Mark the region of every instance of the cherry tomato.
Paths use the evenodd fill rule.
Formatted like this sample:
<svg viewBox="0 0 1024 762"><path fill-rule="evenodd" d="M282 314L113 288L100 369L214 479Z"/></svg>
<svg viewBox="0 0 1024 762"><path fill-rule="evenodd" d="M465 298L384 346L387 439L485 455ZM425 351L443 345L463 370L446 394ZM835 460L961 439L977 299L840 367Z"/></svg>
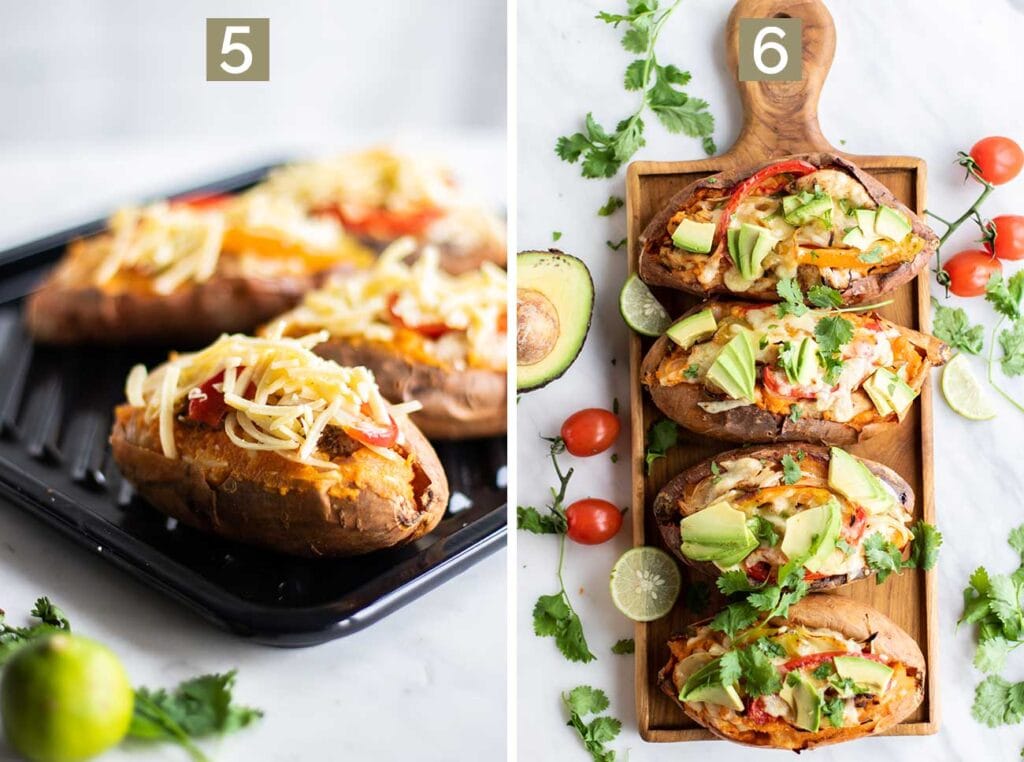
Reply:
<svg viewBox="0 0 1024 762"><path fill-rule="evenodd" d="M607 410L596 408L588 408L577 412L568 417L562 425L560 433L568 451L573 455L583 457L595 455L608 449L615 442L620 430L620 422L615 414Z"/></svg>
<svg viewBox="0 0 1024 762"><path fill-rule="evenodd" d="M994 245L994 255L1000 259L1011 260L1024 259L1024 216L1018 215L1002 215L991 220L997 233Z"/></svg>
<svg viewBox="0 0 1024 762"><path fill-rule="evenodd" d="M606 500L590 498L573 502L566 510L566 515L568 527L567 532L568 536L577 543L587 545L595 545L603 543L615 536L622 526L622 514L617 506Z"/></svg>
<svg viewBox="0 0 1024 762"><path fill-rule="evenodd" d="M389 418L389 424L382 426L376 426L369 424L357 427L343 427L344 431L351 437L362 444L386 448L394 445L397 440L399 429L393 418Z"/></svg>
<svg viewBox="0 0 1024 762"><path fill-rule="evenodd" d="M760 561L746 567L745 570L747 577L754 582L761 583L767 581L771 574L772 568L770 564L764 561Z"/></svg>
<svg viewBox="0 0 1024 762"><path fill-rule="evenodd" d="M960 252L952 257L943 265L943 270L948 274L950 281L949 290L957 296L970 297L984 294L986 286L992 274L1001 272L1002 268L1000 261L984 250L968 250Z"/></svg>
<svg viewBox="0 0 1024 762"><path fill-rule="evenodd" d="M223 391L213 388L217 384L221 384L224 379L225 372L221 371L208 379L199 386L197 396L189 396L187 417L212 427L219 427L228 412L228 407L225 401ZM250 398L255 394L256 388L251 382L246 391L245 396ZM239 366L236 372L240 373L244 370L244 366Z"/></svg>
<svg viewBox="0 0 1024 762"><path fill-rule="evenodd" d="M749 701L746 711L747 718L753 723L757 725L762 725L766 724L774 718L765 711L765 703L763 697L757 697Z"/></svg>
<svg viewBox="0 0 1024 762"><path fill-rule="evenodd" d="M1001 185L1015 178L1024 166L1024 151L1016 142L1009 138L998 136L991 136L983 139L976 143L969 153L978 165L981 176L988 182L994 185Z"/></svg>
<svg viewBox="0 0 1024 762"><path fill-rule="evenodd" d="M406 322L395 310L395 306L400 296L396 293L391 295L388 301L388 309L393 323L402 327L413 330L430 339L436 339L453 330L444 323L440 322L417 324L413 325Z"/></svg>

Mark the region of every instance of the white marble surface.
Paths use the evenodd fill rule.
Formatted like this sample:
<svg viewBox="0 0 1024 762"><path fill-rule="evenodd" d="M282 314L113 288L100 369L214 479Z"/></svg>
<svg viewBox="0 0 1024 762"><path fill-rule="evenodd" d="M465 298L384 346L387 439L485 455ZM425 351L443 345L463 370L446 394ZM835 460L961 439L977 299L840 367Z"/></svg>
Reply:
<svg viewBox="0 0 1024 762"><path fill-rule="evenodd" d="M576 168L558 161L552 150L557 135L576 130L579 118L591 109L602 123L613 123L631 110L635 98L617 85L630 56L619 48L616 34L592 18L598 9L616 7L599 0L519 0L518 77L519 105L519 249L549 247L552 231L563 231L559 246L586 259L598 290L593 323L584 352L564 378L544 390L524 396L519 405L519 503L541 502L552 477L539 434L552 435L568 412L591 405L610 406L612 398L628 399L626 333L615 304L625 272L625 252L611 253L603 242L625 236L623 213L606 220L594 214L611 193L624 195L624 180L582 180ZM1020 94L1024 86L1020 47L1024 26L1020 5L998 0L979 6L950 0L929 3L830 1L839 36L836 57L820 105L823 133L850 152L918 155L930 162L929 206L952 215L967 207L975 195L951 164L956 150L987 134L1009 134L1024 142ZM921 738L880 738L813 753L815 760L922 758L940 762L963 759L1016 760L1024 741L1024 726L990 731L968 715L978 674L969 664L973 649L968 631L954 632L962 589L971 570L982 563L1007 572L1015 560L1004 540L1009 529L1024 520L1019 436L1024 416L1000 400L997 420L974 424L956 417L939 398L935 403L937 511L947 541L939 564L940 662L942 725L939 735ZM566 663L550 641L532 634L530 611L538 595L556 592L556 547L551 538L518 534L518 747L521 760L585 759L560 707L559 693L584 682L605 689L625 729L616 746L636 762L662 760L793 759L786 753L753 752L719 742L664 746L644 744L636 734L632 658L609 654L610 644L632 634L632 626L613 609L607 590L608 569L630 542L628 530L604 547L569 546L565 580L598 661L586 665ZM718 120L716 135L720 148L728 148L739 130L739 100L723 64L723 31L730 4L719 0L688 0L664 29L659 58L693 71L692 95L708 99ZM626 464L600 456L571 463L578 469L568 498L596 495L626 505L630 486ZM643 159L697 159L702 155L696 140L670 136L651 117ZM1024 177L996 192L986 210L991 214L1024 212ZM978 300L954 300L990 324L992 308ZM1024 680L1024 658L1011 657L1006 677ZM974 234L962 231L948 251L969 246ZM624 435L617 449L622 457L628 449Z"/></svg>
<svg viewBox="0 0 1024 762"><path fill-rule="evenodd" d="M506 551L499 551L434 591L360 633L310 649L281 650L251 644L213 628L182 607L134 581L98 557L77 547L16 507L0 502L0 606L18 623L39 595L48 595L65 608L76 630L107 643L121 656L134 683L168 687L194 674L238 668L237 699L265 709L266 717L252 729L208 745L217 760L416 759L432 762L459 762L470 751L480 759L502 759L505 751ZM0 145L0 248L93 216L136 196L180 187L283 155L356 145L385 136L322 136L317 143L194 141ZM497 205L505 198L503 137L496 134L449 134L445 137L404 137L406 141L449 156L466 180ZM104 759L184 760L186 756L178 747L164 746L143 752L134 746L107 754ZM0 741L0 760L14 759L9 749Z"/></svg>

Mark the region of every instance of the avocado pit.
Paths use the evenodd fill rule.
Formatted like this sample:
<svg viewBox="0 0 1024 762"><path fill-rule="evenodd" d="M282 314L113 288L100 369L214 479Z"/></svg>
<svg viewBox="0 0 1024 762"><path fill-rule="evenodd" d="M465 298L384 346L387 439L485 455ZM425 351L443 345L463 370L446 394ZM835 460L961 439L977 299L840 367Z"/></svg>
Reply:
<svg viewBox="0 0 1024 762"><path fill-rule="evenodd" d="M517 365L533 365L548 356L557 342L559 334L559 318L555 307L545 295L535 289L519 288L517 292Z"/></svg>

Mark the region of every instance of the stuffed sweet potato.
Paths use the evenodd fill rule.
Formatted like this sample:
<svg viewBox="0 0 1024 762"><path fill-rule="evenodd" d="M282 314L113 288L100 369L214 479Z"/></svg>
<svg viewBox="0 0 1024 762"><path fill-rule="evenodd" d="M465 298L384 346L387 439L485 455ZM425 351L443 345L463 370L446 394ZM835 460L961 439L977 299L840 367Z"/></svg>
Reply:
<svg viewBox="0 0 1024 762"><path fill-rule="evenodd" d="M114 459L123 475L151 505L185 524L230 539L289 554L307 556L344 556L362 554L416 540L434 528L444 514L449 493L446 478L430 444L404 414L416 405L388 406L367 369L343 367L315 355L309 348L324 338L264 339L225 335L212 345L194 354L177 355L150 373L138 365L129 376L126 388L128 403L117 407L111 440Z"/></svg>
<svg viewBox="0 0 1024 762"><path fill-rule="evenodd" d="M442 268L454 274L475 269L487 261L504 267L507 257L504 225L500 219L459 188L450 169L423 156L407 154L384 148L376 148L323 160L299 163L274 171L261 187L265 192L295 200L314 215L338 218L346 230L379 251L403 236L413 236L420 245L434 245L440 250Z"/></svg>
<svg viewBox="0 0 1024 762"><path fill-rule="evenodd" d="M659 674L659 686L690 717L719 737L745 745L799 751L883 733L911 714L923 699L926 662L917 643L885 615L857 601L836 595L813 594L791 606L785 618L778 617L739 632L732 638L709 627L710 620L699 622L669 641L670 660Z"/></svg>
<svg viewBox="0 0 1024 762"><path fill-rule="evenodd" d="M202 197L121 210L111 217L107 232L71 244L60 262L27 301L25 318L29 331L39 341L58 344L90 343L119 344L138 342L193 344L208 341L224 332L246 331L295 304L306 291L322 282L328 274L366 265L372 260L370 252L346 235L337 221L307 219L296 206L251 193L236 197Z"/></svg>
<svg viewBox="0 0 1024 762"><path fill-rule="evenodd" d="M777 288L781 280L795 279L805 292L820 284L838 290L843 304L861 304L908 282L927 265L938 247L938 237L878 181L838 155L819 153L787 157L759 166L714 175L698 181L679 191L648 225L641 236L640 277L649 284L667 286L703 296L726 295L765 301L779 301Z"/></svg>
<svg viewBox="0 0 1024 762"><path fill-rule="evenodd" d="M683 471L655 496L653 511L665 544L681 561L714 578L726 571L741 570L752 584L776 583L799 571L811 589L833 588L875 573L866 557L865 542L877 535L902 554L913 538L911 527L915 495L905 480L886 466L858 458L842 450L801 443L786 443L724 452Z"/></svg>
<svg viewBox="0 0 1024 762"><path fill-rule="evenodd" d="M325 329L329 337L314 348L317 353L344 365L364 365L373 371L384 398L396 402L416 400L423 406L411 418L429 438L460 439L500 434L506 432L507 296L505 271L487 262L480 269L453 276L439 268L437 249L426 247L412 266L406 263L417 244L410 237L391 244L372 269L339 279L307 295L299 306L270 323L264 333L298 336Z"/></svg>
<svg viewBox="0 0 1024 762"><path fill-rule="evenodd" d="M641 377L655 404L666 415L692 431L726 441L745 442L807 441L841 445L852 444L900 424L927 380L929 370L948 361L950 348L934 337L896 325L872 312L858 313L822 309L798 310L741 302L710 301L693 309L681 318L653 346L642 362Z"/></svg>

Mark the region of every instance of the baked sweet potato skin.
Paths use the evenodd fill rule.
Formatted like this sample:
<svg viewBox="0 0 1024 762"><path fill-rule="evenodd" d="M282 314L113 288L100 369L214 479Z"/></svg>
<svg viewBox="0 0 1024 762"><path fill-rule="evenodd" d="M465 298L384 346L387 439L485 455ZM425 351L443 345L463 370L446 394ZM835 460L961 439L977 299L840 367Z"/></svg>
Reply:
<svg viewBox="0 0 1024 762"><path fill-rule="evenodd" d="M505 372L470 368L458 371L430 365L404 357L380 343L333 338L316 346L314 352L343 366L364 365L372 370L383 398L395 403L418 400L424 408L410 417L429 439L458 440L504 434L507 428L507 381Z"/></svg>
<svg viewBox="0 0 1024 762"><path fill-rule="evenodd" d="M807 443L787 443L765 446L756 446L724 452L703 461L683 471L664 486L654 498L653 513L665 545L681 561L707 577L716 578L722 573L712 562L695 561L683 555L681 549L680 519L704 507L687 502L688 497L699 483L712 476L712 465L747 457L780 464L783 456L788 454L795 459L801 451L806 461L816 461L827 469L831 458L829 448ZM900 505L912 516L915 503L915 495L910 485L895 471L877 462L858 458L872 473L892 488ZM872 572L866 567L855 574L836 575L808 581L809 588L813 591L839 587L867 576Z"/></svg>
<svg viewBox="0 0 1024 762"><path fill-rule="evenodd" d="M752 404L717 413L708 413L697 405L701 402L711 402L719 399L708 392L702 384L682 383L672 386L662 386L654 374L675 344L666 336L661 336L644 357L640 371L641 379L656 406L667 416L691 431L723 441L742 443L762 443L800 441L842 446L853 445L899 425L897 420L881 420L869 423L860 428L849 424L806 415L794 420L789 416L774 413ZM950 347L932 336L898 326L906 338L923 352L929 367L943 365L950 357ZM681 317L687 316L709 308L718 321L728 313L733 302L713 300L695 306Z"/></svg>
<svg viewBox="0 0 1024 762"><path fill-rule="evenodd" d="M360 555L413 541L433 530L444 515L449 495L447 480L433 447L405 416L393 415L404 435L411 462L389 462L362 447L343 457L341 464L345 483L332 485L311 479L316 470L284 459L272 453L246 450L233 444L223 431L176 423L177 460L163 456L155 422L146 422L143 409L121 404L115 411L115 421L110 439L116 464L142 497L159 510L189 526L230 539L290 555L317 557Z"/></svg>
<svg viewBox="0 0 1024 762"><path fill-rule="evenodd" d="M663 263L658 255L661 245L670 238L667 231L668 222L698 190L711 189L717 192L730 188L765 167L791 159L803 160L820 169L836 169L847 173L863 185L869 195L877 204L892 207L904 213L911 222L913 233L925 240L925 245L913 260L901 264L890 271L857 279L840 292L845 305L865 303L891 291L908 282L926 267L938 248L939 238L918 216L895 197L884 185L849 161L836 154L822 152L778 157L758 165L724 172L694 182L676 193L646 227L640 237L639 275L647 284L665 286L705 297L724 295L740 299L774 302L781 301L774 285L762 288L753 287L742 293L731 291L723 285L716 285L707 290L694 280L682 278ZM796 276L804 292L821 281L818 268L810 265L801 265ZM725 242L720 240L717 252L724 251Z"/></svg>
<svg viewBox="0 0 1024 762"><path fill-rule="evenodd" d="M750 746L800 751L884 733L902 721L914 711L923 700L926 671L925 659L917 643L888 617L863 603L843 596L818 593L810 595L792 606L786 619L773 619L772 624L788 623L808 627L834 630L863 643L870 640L875 653L886 654L893 661L901 663L914 683L914 689L904 693L890 691L883 697L884 703L874 702L875 718L856 726L836 728L825 722L817 733L801 730L782 722L773 723L761 730L740 729L710 712L705 704L679 702L679 689L673 682L673 670L683 650L682 645L699 627L708 624L710 620L694 623L685 634L672 638L668 644L671 655L668 662L658 675L658 686L667 695L693 720L723 739Z"/></svg>

